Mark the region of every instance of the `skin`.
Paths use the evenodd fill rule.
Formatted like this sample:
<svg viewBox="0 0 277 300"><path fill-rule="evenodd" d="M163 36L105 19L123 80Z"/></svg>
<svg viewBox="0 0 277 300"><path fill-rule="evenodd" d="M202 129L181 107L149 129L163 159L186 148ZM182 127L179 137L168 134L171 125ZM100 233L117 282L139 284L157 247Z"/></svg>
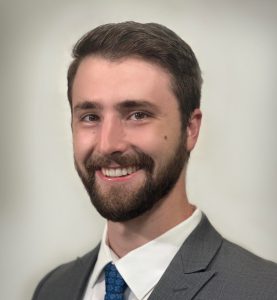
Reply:
<svg viewBox="0 0 277 300"><path fill-rule="evenodd" d="M129 58L113 61L97 56L84 58L77 71L72 90L72 127L74 154L76 162L81 170L85 173L84 160L94 154L109 154L114 152L131 153L134 146L151 156L155 162L154 175L160 165L173 154L173 150L181 138L181 120L177 100L171 89L169 74L161 67L138 58ZM188 201L185 186L185 166L176 184L169 194L165 197L148 212L134 219L124 222L116 222L108 221L108 244L120 258L127 253L157 237L184 220L192 214L194 208ZM139 170L129 176L118 178L105 178L101 172L96 172L96 181L102 192L108 191L112 185L122 189L126 188L135 190L142 185L145 179L144 170ZM187 128L187 138L183 141L184 150L191 151L194 147L198 137L202 115L200 110L196 109L192 114L189 124ZM110 167L115 168L119 166L112 162ZM125 105L131 101L133 105Z"/></svg>

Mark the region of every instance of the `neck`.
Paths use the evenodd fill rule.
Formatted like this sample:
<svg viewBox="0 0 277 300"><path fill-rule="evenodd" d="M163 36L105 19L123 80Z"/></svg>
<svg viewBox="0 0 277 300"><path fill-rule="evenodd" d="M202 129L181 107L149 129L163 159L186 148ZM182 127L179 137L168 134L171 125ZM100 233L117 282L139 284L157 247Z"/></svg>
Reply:
<svg viewBox="0 0 277 300"><path fill-rule="evenodd" d="M122 257L131 251L143 245L159 236L191 216L194 210L194 206L189 203L186 194L184 181L179 180L169 195L156 204L152 209L141 216L126 222L116 222L108 221L108 237L109 245L118 257Z"/></svg>

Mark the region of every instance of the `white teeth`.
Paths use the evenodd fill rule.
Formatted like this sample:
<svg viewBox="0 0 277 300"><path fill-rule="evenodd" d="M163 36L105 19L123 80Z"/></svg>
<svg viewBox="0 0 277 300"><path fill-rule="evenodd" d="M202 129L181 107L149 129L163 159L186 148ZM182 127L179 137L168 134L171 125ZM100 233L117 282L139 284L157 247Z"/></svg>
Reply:
<svg viewBox="0 0 277 300"><path fill-rule="evenodd" d="M136 167L129 167L127 168L112 168L108 169L106 168L102 168L101 170L104 175L108 177L119 177L128 175L133 173L137 171Z"/></svg>
<svg viewBox="0 0 277 300"><path fill-rule="evenodd" d="M122 176L122 172L121 169L116 169L115 172L116 177Z"/></svg>
<svg viewBox="0 0 277 300"><path fill-rule="evenodd" d="M108 173L110 177L115 177L116 175L116 170L112 169L110 169L109 171L108 169Z"/></svg>

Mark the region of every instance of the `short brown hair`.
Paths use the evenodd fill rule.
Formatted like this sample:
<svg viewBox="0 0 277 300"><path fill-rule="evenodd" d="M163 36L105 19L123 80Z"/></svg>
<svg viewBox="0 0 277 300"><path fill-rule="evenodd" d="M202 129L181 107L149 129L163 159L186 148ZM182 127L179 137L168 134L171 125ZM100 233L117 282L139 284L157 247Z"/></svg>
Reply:
<svg viewBox="0 0 277 300"><path fill-rule="evenodd" d="M79 65L83 58L92 55L99 55L108 59L113 60L134 56L139 57L147 61L155 63L165 69L172 76L172 85L173 91L178 100L180 109L183 128L187 126L190 116L194 109L199 108L200 104L202 79L198 62L190 46L186 43L176 34L165 26L154 23L143 23L131 22L115 23L107 24L99 26L85 34L75 45L72 52L73 60L69 67L67 76L68 82L68 100L72 109L72 86Z"/></svg>

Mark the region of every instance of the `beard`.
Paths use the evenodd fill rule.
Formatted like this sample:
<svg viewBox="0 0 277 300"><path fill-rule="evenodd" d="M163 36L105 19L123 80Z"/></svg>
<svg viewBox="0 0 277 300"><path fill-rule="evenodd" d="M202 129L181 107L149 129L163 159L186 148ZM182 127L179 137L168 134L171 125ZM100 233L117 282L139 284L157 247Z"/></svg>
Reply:
<svg viewBox="0 0 277 300"><path fill-rule="evenodd" d="M132 154L124 154L119 152L115 152L109 155L101 156L95 154L85 160L84 164L85 172L83 172L75 159L75 167L88 193L92 203L98 212L105 218L114 222L122 222L130 220L142 215L153 208L153 206L159 202L167 196L176 184L184 167L187 162L189 157L189 153L184 146L184 135L182 135L171 156L159 166L155 166L155 163L152 157L144 153L134 146ZM145 172L145 179L139 188L135 188L126 184L118 186L112 186L104 192L97 183L95 176L96 172L102 168L108 168L111 163L117 163L121 169L131 166L135 166L136 168Z"/></svg>

